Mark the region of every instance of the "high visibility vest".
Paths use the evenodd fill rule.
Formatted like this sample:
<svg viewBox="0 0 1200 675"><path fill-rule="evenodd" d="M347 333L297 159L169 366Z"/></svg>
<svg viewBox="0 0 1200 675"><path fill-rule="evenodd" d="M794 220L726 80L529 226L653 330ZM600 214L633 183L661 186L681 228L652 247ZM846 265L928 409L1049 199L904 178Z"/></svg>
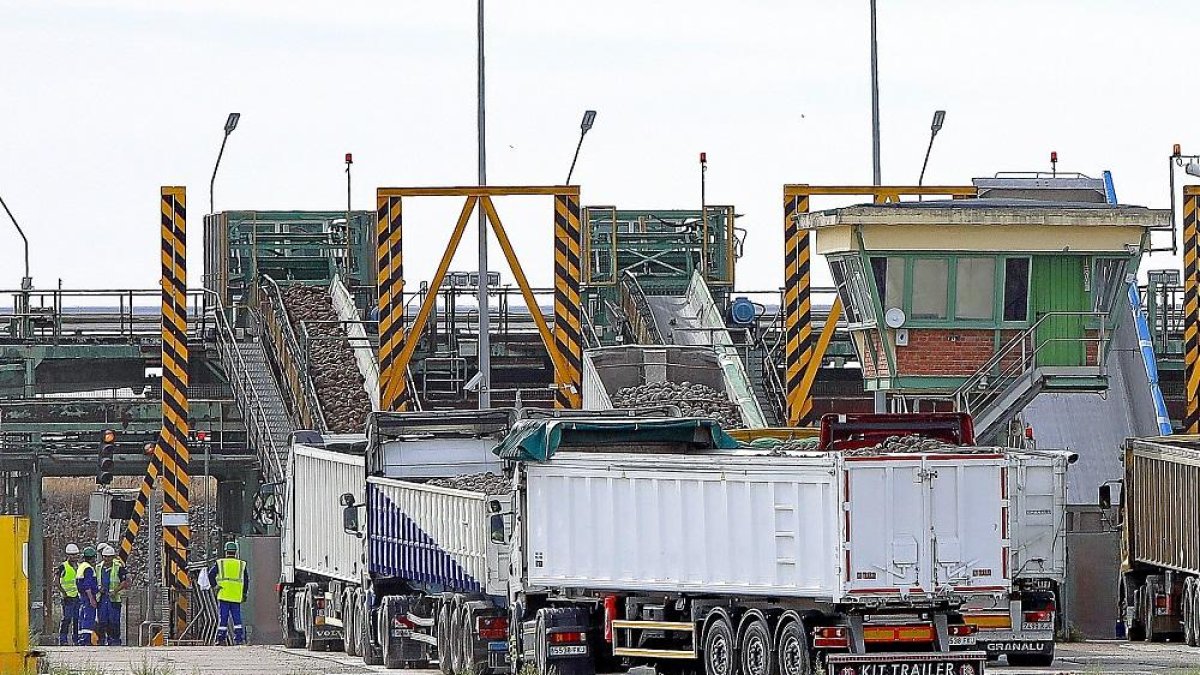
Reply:
<svg viewBox="0 0 1200 675"><path fill-rule="evenodd" d="M76 570L76 576L77 582L84 577L86 571L90 570L94 570L93 566L85 561L80 563ZM78 595L78 584L77 587L76 585Z"/></svg>
<svg viewBox="0 0 1200 675"><path fill-rule="evenodd" d="M101 588L109 593L111 602L118 603L123 602L124 590L120 588L121 581L119 572L123 564L118 560L114 559L110 565L102 568L101 575ZM106 590L104 587L104 582L103 578L106 572L108 576L108 581Z"/></svg>
<svg viewBox="0 0 1200 675"><path fill-rule="evenodd" d="M217 564L218 575L216 580L218 585L217 600L235 603L243 603L245 588L244 577L245 563L239 559L227 557L218 559Z"/></svg>
<svg viewBox="0 0 1200 675"><path fill-rule="evenodd" d="M76 598L80 595L76 584L77 572L76 568L72 566L69 561L64 561L62 565L62 570L60 576L59 583L65 597L70 598Z"/></svg>

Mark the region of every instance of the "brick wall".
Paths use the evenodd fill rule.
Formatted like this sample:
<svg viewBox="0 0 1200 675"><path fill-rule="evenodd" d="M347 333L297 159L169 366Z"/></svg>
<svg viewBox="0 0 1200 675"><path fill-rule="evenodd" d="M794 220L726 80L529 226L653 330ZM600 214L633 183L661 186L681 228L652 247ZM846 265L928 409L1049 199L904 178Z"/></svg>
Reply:
<svg viewBox="0 0 1200 675"><path fill-rule="evenodd" d="M890 377L890 370L886 354L882 345L878 331L874 329L857 332L856 340L861 356L863 376L867 378Z"/></svg>
<svg viewBox="0 0 1200 675"><path fill-rule="evenodd" d="M902 376L966 376L973 373L993 356L995 348L994 330L939 329L915 329L909 329L909 345L896 347L896 359L898 374ZM1002 345L1016 334L1002 335Z"/></svg>

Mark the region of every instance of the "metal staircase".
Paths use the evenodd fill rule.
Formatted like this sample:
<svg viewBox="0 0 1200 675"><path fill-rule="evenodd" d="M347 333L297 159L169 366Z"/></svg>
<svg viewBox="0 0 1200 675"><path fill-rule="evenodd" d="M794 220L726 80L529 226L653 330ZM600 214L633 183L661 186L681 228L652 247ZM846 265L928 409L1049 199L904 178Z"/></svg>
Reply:
<svg viewBox="0 0 1200 675"><path fill-rule="evenodd" d="M239 339L229 323L224 308L218 304L215 312L218 349L235 399L245 422L248 440L258 454L263 473L268 481L282 480L292 431L294 426L267 358L263 343L255 339Z"/></svg>
<svg viewBox="0 0 1200 675"><path fill-rule="evenodd" d="M1016 335L964 382L952 395L956 411L970 413L974 419L976 436L981 443L997 437L1011 420L1042 391L1051 390L1065 392L1100 392L1107 389L1108 381L1104 366L1109 337L1107 328L1108 314L1101 312L1051 312L1040 316L1030 328ZM1081 347L1078 359L1049 359L1052 350L1063 343ZM1086 328L1074 337L1059 337L1052 329L1056 322L1076 322Z"/></svg>

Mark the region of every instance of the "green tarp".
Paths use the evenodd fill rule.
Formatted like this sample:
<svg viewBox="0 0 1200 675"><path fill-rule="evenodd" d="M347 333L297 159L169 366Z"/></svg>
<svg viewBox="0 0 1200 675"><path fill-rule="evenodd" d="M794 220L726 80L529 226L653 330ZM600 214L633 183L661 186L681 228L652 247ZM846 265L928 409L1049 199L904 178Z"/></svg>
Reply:
<svg viewBox="0 0 1200 675"><path fill-rule="evenodd" d="M714 420L698 419L677 419L603 420L594 419L586 421L570 420L523 420L514 425L503 441L492 450L503 459L527 461L546 461L562 446L614 446L614 451L620 451L618 446L667 443L686 443L706 449L735 449L739 444L721 429Z"/></svg>

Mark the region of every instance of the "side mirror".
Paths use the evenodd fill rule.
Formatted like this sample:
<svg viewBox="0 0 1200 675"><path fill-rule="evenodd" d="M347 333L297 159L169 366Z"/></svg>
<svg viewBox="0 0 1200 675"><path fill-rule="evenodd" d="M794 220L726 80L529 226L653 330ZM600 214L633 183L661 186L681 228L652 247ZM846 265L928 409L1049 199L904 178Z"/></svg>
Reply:
<svg viewBox="0 0 1200 675"><path fill-rule="evenodd" d="M489 521L490 539L493 544L504 544L506 541L503 516L497 514L490 516Z"/></svg>
<svg viewBox="0 0 1200 675"><path fill-rule="evenodd" d="M283 483L279 482L271 482L269 483L264 483L258 487L258 494L265 497L280 494L284 491L282 489Z"/></svg>
<svg viewBox="0 0 1200 675"><path fill-rule="evenodd" d="M494 514L499 514L502 510L502 506L499 500L490 500L487 504L488 512Z"/></svg>
<svg viewBox="0 0 1200 675"><path fill-rule="evenodd" d="M351 504L343 507L343 528L346 533L358 537L362 536L359 530L359 524L358 511L357 507Z"/></svg>
<svg viewBox="0 0 1200 675"><path fill-rule="evenodd" d="M339 502L342 506L346 507L354 505L356 500L353 494L349 493L343 493L339 498Z"/></svg>
<svg viewBox="0 0 1200 675"><path fill-rule="evenodd" d="M1111 484L1104 484L1098 487L1098 503L1101 509L1109 509L1112 505Z"/></svg>

